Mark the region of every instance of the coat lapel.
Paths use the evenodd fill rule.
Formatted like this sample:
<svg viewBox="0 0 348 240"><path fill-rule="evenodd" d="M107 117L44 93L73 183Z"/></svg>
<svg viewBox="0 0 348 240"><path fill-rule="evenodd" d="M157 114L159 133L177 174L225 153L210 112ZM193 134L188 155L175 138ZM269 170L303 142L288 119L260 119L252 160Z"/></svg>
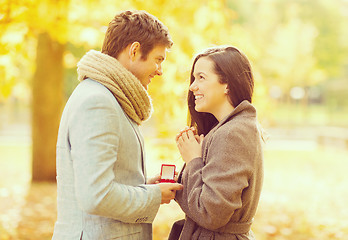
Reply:
<svg viewBox="0 0 348 240"><path fill-rule="evenodd" d="M213 128L209 131L209 132L205 137L203 141L202 148L202 157L204 162L205 162L207 151L208 153L208 147L205 146L210 145L210 143L214 134L217 130L219 128L227 122L229 121L235 116L243 112L242 114L249 114L256 115L255 109L254 108L249 101L245 100L244 100L229 114L223 119ZM244 112L247 108L249 113Z"/></svg>
<svg viewBox="0 0 348 240"><path fill-rule="evenodd" d="M127 116L127 114L124 115L127 117L127 118L134 131L136 134L138 140L140 144L141 151L142 169L145 179L146 182L146 173L145 158L145 154L144 141L142 136L139 130L139 129L138 125Z"/></svg>

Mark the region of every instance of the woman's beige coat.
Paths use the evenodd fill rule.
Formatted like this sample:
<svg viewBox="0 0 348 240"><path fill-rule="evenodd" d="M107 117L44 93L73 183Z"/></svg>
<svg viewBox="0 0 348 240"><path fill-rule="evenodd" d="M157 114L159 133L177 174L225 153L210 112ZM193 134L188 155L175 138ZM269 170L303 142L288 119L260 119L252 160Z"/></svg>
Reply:
<svg viewBox="0 0 348 240"><path fill-rule="evenodd" d="M261 134L258 127L255 108L247 101L244 101L236 107L233 112L223 120L207 134L203 142L202 151L202 158L195 158L185 167L182 177L182 182L184 186L183 190L177 192L176 199L184 212L186 213L186 221L180 239L246 239L254 239L253 235L250 229L257 207L260 196L263 177L263 160L262 141Z"/></svg>

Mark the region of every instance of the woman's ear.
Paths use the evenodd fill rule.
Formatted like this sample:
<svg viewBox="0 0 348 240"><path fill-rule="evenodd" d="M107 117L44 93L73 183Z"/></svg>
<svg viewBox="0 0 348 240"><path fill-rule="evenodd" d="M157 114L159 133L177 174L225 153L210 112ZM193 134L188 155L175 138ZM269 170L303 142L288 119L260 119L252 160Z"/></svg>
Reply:
<svg viewBox="0 0 348 240"><path fill-rule="evenodd" d="M135 60L137 55L140 54L140 43L138 42L134 42L130 45L129 50L129 52L128 53L131 60L133 61Z"/></svg>
<svg viewBox="0 0 348 240"><path fill-rule="evenodd" d="M224 93L226 95L230 94L229 93L228 85L226 83L226 87Z"/></svg>

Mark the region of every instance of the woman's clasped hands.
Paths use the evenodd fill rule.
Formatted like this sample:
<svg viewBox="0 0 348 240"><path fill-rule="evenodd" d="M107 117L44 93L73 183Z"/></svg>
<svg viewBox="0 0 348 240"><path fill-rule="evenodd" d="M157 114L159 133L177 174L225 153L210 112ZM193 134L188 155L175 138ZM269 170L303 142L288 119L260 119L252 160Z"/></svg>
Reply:
<svg viewBox="0 0 348 240"><path fill-rule="evenodd" d="M204 137L203 133L199 136L196 131L197 130L193 127L189 128L190 127L187 127L181 131L177 134L176 139L177 146L184 161L187 165L193 159L198 157L202 157L202 144Z"/></svg>

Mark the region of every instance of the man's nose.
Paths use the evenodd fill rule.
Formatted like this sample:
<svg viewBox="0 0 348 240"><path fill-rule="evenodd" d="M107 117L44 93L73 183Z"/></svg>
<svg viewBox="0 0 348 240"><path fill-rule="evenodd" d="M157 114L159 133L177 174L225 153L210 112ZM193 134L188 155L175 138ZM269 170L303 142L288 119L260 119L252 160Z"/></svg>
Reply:
<svg viewBox="0 0 348 240"><path fill-rule="evenodd" d="M156 71L156 74L160 76L164 73L163 72L161 65L160 64Z"/></svg>

